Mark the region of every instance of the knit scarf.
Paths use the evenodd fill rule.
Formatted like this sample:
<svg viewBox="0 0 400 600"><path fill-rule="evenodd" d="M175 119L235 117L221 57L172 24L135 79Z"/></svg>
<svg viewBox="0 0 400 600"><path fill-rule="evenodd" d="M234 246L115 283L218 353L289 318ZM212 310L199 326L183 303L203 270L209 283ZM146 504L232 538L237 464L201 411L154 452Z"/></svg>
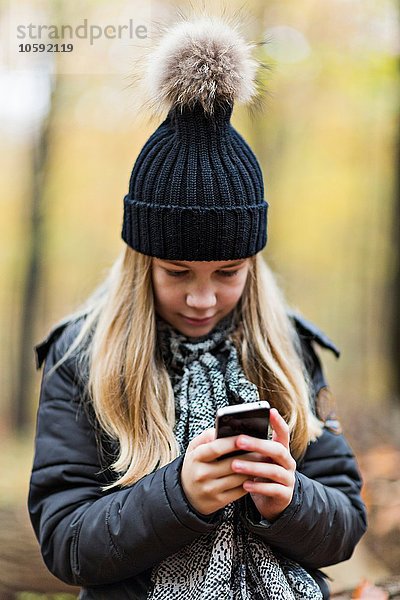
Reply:
<svg viewBox="0 0 400 600"><path fill-rule="evenodd" d="M306 599L321 600L322 595L318 586L309 574L296 563L284 558L271 550L269 546L246 528L240 515L240 503L234 502L224 508L222 521L215 530L201 536L153 568L148 600L302 600ZM157 316L157 328L160 347L173 387L176 406L176 423L174 432L182 454L186 451L189 441L205 429L213 426L217 409L235 403L259 401L257 386L246 379L239 362L236 349L230 337L235 327L232 312L207 335L197 338L187 338Z"/></svg>

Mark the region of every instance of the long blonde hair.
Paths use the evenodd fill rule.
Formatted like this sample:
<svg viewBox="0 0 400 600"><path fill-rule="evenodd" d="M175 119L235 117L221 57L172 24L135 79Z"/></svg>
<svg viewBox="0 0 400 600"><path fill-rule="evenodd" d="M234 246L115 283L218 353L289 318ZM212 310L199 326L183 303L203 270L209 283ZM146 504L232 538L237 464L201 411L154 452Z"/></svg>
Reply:
<svg viewBox="0 0 400 600"><path fill-rule="evenodd" d="M111 467L118 475L117 480L106 488L130 485L149 472L168 463L178 455L178 447L173 432L175 416L174 394L168 374L157 348L157 334L151 274L152 258L137 252L127 246L111 267L108 277L83 306L70 317L85 316L80 332L67 352L53 368L57 368L74 350L81 347L80 356L88 361L89 370L87 387L97 419L101 427L110 437L118 442L119 455ZM260 253L250 258L250 267L244 291L235 309L238 325L232 337L247 378L257 385L260 397L278 409L288 424L291 432L291 452L296 459L302 456L309 442L321 433L321 424L314 415L310 405L311 385L301 357L300 342L290 318L285 301L273 274Z"/></svg>

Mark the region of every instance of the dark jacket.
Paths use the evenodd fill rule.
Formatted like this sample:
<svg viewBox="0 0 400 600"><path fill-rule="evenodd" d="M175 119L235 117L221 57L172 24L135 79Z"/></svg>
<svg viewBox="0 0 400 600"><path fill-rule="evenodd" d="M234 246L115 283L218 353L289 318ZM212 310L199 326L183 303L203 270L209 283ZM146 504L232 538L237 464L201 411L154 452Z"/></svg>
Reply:
<svg viewBox="0 0 400 600"><path fill-rule="evenodd" d="M46 565L52 573L65 582L83 587L80 598L102 600L146 599L152 567L187 544L216 527L220 521L221 511L207 517L197 514L189 504L182 489L180 478L183 455L126 488L102 492L101 486L111 482L114 476L108 468L118 450L101 435L89 403L84 400L85 394L76 359L73 355L46 379L48 371L70 346L82 324L82 318L56 326L42 343L35 347L38 369L45 359L38 414L35 452L28 503L31 519ZM361 480L352 451L342 435L325 428L321 437L309 445L304 458L298 465L294 495L290 504L278 519L271 523L261 518L249 496L242 500L244 521L247 527L277 551L303 565L316 579L328 598L327 587L318 569L348 559L366 528L366 512L360 496ZM294 316L302 344L305 361L313 382L315 395L327 384L314 346L315 342L339 354L332 342L311 324Z"/></svg>

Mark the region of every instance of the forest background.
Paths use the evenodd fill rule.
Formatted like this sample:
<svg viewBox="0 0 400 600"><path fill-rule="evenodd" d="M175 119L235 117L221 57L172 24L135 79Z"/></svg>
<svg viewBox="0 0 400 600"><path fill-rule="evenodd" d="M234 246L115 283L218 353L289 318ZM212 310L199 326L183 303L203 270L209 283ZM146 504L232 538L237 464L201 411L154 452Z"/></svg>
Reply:
<svg viewBox="0 0 400 600"><path fill-rule="evenodd" d="M364 495L369 510L370 528L351 561L329 570L336 590L354 587L365 578L374 582L400 573L400 373L400 308L399 63L399 5L393 0L234 0L228 3L202 2L209 14L236 13L247 39L269 42L256 48L256 57L272 67L262 75L268 93L263 109L252 113L244 107L235 107L232 122L257 153L263 170L269 211L269 239L265 254L292 306L323 330L342 351L338 361L326 350L320 353L346 436L357 454L365 482ZM30 0L26 2L0 1L0 179L1 193L0 394L0 598L34 598L33 592L59 592L66 587L45 575L25 511L41 373L35 370L33 345L45 337L54 323L75 309L100 282L121 250L122 200L127 190L130 172L139 151L161 120L151 119L133 74L152 41L153 27L174 22L180 12L190 16L193 7L187 1L77 0L73 2ZM102 36L70 39L29 39L28 23L86 28L101 27ZM74 44L71 52L32 52L26 45L44 42ZM128 25L117 40L104 35L109 25Z"/></svg>

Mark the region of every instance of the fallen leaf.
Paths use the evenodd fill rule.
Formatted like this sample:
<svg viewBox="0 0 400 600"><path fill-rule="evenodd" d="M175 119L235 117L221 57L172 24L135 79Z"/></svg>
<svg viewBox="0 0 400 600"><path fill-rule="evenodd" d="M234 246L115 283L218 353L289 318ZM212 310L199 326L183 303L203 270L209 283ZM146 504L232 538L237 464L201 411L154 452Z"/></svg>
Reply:
<svg viewBox="0 0 400 600"><path fill-rule="evenodd" d="M388 600L389 596L388 593L378 588L372 584L365 580L360 583L354 591L351 597L354 600L358 599L365 600Z"/></svg>

